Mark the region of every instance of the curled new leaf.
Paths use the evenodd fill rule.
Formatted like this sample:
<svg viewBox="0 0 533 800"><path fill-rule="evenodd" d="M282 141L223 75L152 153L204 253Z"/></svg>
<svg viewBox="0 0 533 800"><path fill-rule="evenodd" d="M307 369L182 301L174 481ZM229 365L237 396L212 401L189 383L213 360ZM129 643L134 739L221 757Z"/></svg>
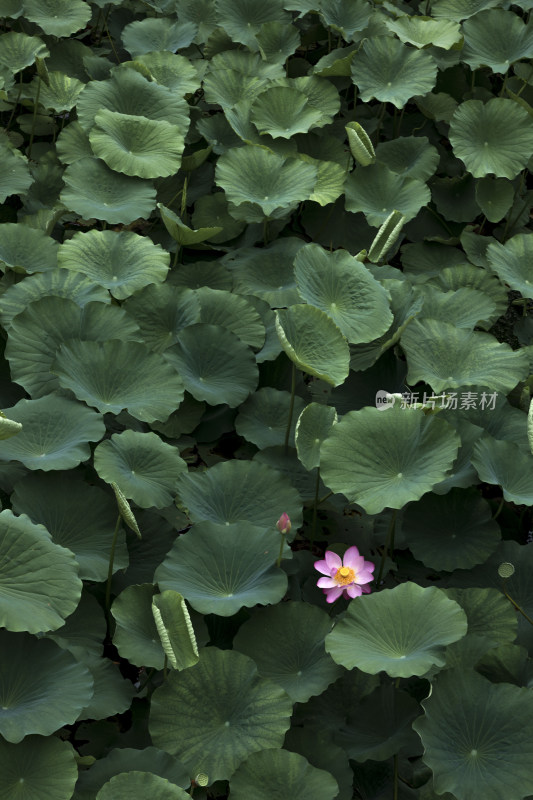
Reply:
<svg viewBox="0 0 533 800"><path fill-rule="evenodd" d="M350 150L354 158L363 166L367 166L375 162L376 158L374 148L368 135L362 126L356 122L350 122L345 128L347 133Z"/></svg>

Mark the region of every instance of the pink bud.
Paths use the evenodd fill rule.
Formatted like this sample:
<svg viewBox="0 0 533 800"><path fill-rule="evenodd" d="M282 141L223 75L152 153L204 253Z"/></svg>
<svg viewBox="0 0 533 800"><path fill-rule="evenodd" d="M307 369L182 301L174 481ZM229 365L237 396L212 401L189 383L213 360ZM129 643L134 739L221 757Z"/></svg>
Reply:
<svg viewBox="0 0 533 800"><path fill-rule="evenodd" d="M288 534L291 530L291 522L290 518L287 513L284 512L279 519L276 524L277 530L282 534Z"/></svg>

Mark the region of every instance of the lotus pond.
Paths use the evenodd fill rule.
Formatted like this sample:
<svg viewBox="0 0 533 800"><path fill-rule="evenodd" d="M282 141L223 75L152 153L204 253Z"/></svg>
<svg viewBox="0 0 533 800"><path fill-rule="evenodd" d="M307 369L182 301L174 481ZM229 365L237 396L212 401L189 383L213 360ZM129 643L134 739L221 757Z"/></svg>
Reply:
<svg viewBox="0 0 533 800"><path fill-rule="evenodd" d="M520 800L533 798L533 373L533 245L529 172L533 165L533 0L170 0L0 0L0 709L0 799L5 800L419 800Z"/></svg>

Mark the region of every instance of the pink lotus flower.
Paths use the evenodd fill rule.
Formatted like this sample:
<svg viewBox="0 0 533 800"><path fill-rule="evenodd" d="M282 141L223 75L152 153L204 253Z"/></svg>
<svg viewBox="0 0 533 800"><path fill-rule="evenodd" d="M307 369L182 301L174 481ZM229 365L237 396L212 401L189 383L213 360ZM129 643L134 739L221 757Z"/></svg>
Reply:
<svg viewBox="0 0 533 800"><path fill-rule="evenodd" d="M276 527L281 534L288 534L291 530L291 521L289 516L285 511L276 523Z"/></svg>
<svg viewBox="0 0 533 800"><path fill-rule="evenodd" d="M342 595L347 598L354 598L364 593L368 593L372 590L367 586L373 579L373 573L375 566L372 562L366 561L359 553L357 547L353 546L346 550L343 559L332 551L326 551L324 560L314 562L315 569L327 577L321 577L316 584L325 592L328 603L332 603Z"/></svg>

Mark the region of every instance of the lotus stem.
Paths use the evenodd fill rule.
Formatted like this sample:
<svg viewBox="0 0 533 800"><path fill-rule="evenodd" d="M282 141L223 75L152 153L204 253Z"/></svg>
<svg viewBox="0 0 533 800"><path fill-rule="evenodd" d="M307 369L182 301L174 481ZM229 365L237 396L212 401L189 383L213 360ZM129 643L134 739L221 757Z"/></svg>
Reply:
<svg viewBox="0 0 533 800"><path fill-rule="evenodd" d="M106 613L109 623L111 591L111 586L113 571L114 560L116 545L121 524L121 515L119 514L116 522L110 553L109 560L107 581L106 585L105 604Z"/></svg>
<svg viewBox="0 0 533 800"><path fill-rule="evenodd" d="M493 517L493 521L494 520L498 517L502 510L504 505L504 497L502 497L497 509Z"/></svg>
<svg viewBox="0 0 533 800"><path fill-rule="evenodd" d="M382 555L378 575L376 581L376 585L379 587L382 578L384 566L390 546L393 553L395 525L397 512L395 508L392 514Z"/></svg>
<svg viewBox="0 0 533 800"><path fill-rule="evenodd" d="M17 96L15 101L13 107L10 117L5 129L6 133L9 131L11 125L18 105L21 95L23 85L22 74L22 70L19 75L19 84Z"/></svg>
<svg viewBox="0 0 533 800"><path fill-rule="evenodd" d="M285 535L280 532L281 541L279 554L276 562L276 566L279 568L281 564L282 557L284 544L284 536Z"/></svg>
<svg viewBox="0 0 533 800"><path fill-rule="evenodd" d="M34 104L33 118L32 122L32 126L29 144L28 151L28 159L31 159L31 155L34 138L34 135L36 119L38 106L41 87L41 79L39 75L38 76L37 89Z"/></svg>
<svg viewBox="0 0 533 800"><path fill-rule="evenodd" d="M505 589L505 585L503 583L502 588L503 595L504 594L514 607L531 625L533 625L533 621L527 614L520 606L519 604L514 601L514 600Z"/></svg>
<svg viewBox="0 0 533 800"><path fill-rule="evenodd" d="M398 800L398 754L395 754L393 758L393 800Z"/></svg>
<svg viewBox="0 0 533 800"><path fill-rule="evenodd" d="M296 379L296 368L294 362L292 362L291 387L291 395L288 418L287 426L285 435L284 446L284 450L286 456L288 453L288 448L294 408L295 391Z"/></svg>
<svg viewBox="0 0 533 800"><path fill-rule="evenodd" d="M319 493L320 475L320 468L318 465L317 470L315 489L315 495L313 507L313 514L311 535L310 540L310 544L312 548L315 540L316 533L317 519L317 510L319 502L319 498L318 493Z"/></svg>
<svg viewBox="0 0 533 800"><path fill-rule="evenodd" d="M324 496L318 500L318 505L320 505L332 496L334 493L335 492L331 491Z"/></svg>

